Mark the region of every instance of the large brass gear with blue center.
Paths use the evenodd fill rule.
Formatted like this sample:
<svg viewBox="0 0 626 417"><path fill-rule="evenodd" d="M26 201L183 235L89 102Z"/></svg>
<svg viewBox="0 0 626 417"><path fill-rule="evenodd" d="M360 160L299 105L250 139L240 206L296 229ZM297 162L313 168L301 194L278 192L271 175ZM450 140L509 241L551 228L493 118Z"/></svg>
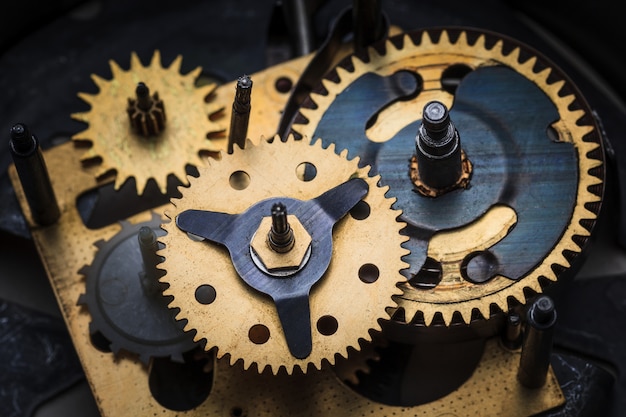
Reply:
<svg viewBox="0 0 626 417"><path fill-rule="evenodd" d="M351 156L358 156L381 176L381 183L390 186L390 194L398 199L395 207L403 211L401 219L409 225L403 232L411 238L405 246L410 249L408 281L402 285L403 295L394 297L400 307L395 316L397 320L426 325L468 322L504 311L543 291L546 286L563 278L585 246L600 210L604 185L604 154L600 131L589 107L574 85L559 69L534 49L499 34L461 28L418 31L394 37L370 49L363 55L350 56L330 72L304 103L292 126L292 131L305 137L322 139L348 149ZM461 137L461 145L473 166L469 186L434 198L419 195L412 175L411 157L415 152L415 138L424 105L434 99L447 106Z"/></svg>
<svg viewBox="0 0 626 417"><path fill-rule="evenodd" d="M297 367L305 372L312 367L320 369L324 363L334 364L337 355L347 357L349 348L360 350L359 342L372 340L372 333L381 330L379 320L389 318L386 309L395 307L392 295L401 295L396 285L405 280L400 271L407 266L401 259L408 252L401 247L406 238L399 233L403 225L396 220L400 212L390 208L394 201L386 197L387 187L378 186L379 177L368 176L369 168L358 166L358 159L346 160L346 151L336 155L334 145L324 149L319 141L311 145L308 140L280 140L276 138L271 142L262 141L256 146L249 142L244 150L238 148L202 169L198 178L189 178L190 188L181 188L182 198L172 200L174 207L165 213L173 221L162 226L168 233L159 240L166 246L159 254L166 260L159 266L167 272L160 280L169 286L163 295L174 297L169 307L178 310L177 318L186 322L185 330L195 332L195 341L203 340L206 350L216 347L218 359L228 354L232 365L241 359L246 369L255 364L259 373L269 367L275 375L283 367L290 375ZM284 203L295 238L292 250L284 253L273 253L269 248L270 210L276 203ZM297 259L288 274L280 263L297 255ZM272 269L272 262L278 262L278 268Z"/></svg>

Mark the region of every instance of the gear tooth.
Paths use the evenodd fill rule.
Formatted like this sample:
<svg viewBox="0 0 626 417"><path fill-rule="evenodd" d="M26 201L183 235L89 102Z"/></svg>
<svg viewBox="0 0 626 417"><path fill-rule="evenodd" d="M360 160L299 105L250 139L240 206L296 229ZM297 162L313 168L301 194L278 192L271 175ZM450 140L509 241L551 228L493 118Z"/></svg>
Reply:
<svg viewBox="0 0 626 417"><path fill-rule="evenodd" d="M546 68L535 75L538 81L546 85L548 85L548 83L547 81L552 71L550 68Z"/></svg>
<svg viewBox="0 0 626 417"><path fill-rule="evenodd" d="M247 138L245 142L245 148L247 148L254 147L255 145L253 141L249 138Z"/></svg>
<svg viewBox="0 0 626 417"><path fill-rule="evenodd" d="M162 58L161 53L159 49L155 49L151 58L151 60L149 66L155 68L159 67L163 68L162 62Z"/></svg>
<svg viewBox="0 0 626 417"><path fill-rule="evenodd" d="M114 80L120 76L125 72L119 65L116 61L112 60L108 60L109 64L113 78L113 80Z"/></svg>
<svg viewBox="0 0 626 417"><path fill-rule="evenodd" d="M80 294L77 301L77 305L81 306L85 306L87 305L87 301L86 296L83 292L82 294Z"/></svg>
<svg viewBox="0 0 626 417"><path fill-rule="evenodd" d="M80 93L77 93L77 96L92 107L93 109L94 98L95 100L96 95L86 93L82 92L78 92Z"/></svg>
<svg viewBox="0 0 626 417"><path fill-rule="evenodd" d="M424 315L424 319L426 326L430 326L431 325L434 318L435 312L433 311L422 311L423 315ZM407 316L407 321L408 323L409 319Z"/></svg>
<svg viewBox="0 0 626 417"><path fill-rule="evenodd" d="M559 80L549 85L550 96L551 95L555 97L559 97L559 93L565 84L565 80ZM575 100L575 95L569 95L565 97L560 97L560 100L564 100L564 108L568 108L571 103ZM545 78L546 82L549 75L549 72ZM569 102L565 101L569 98Z"/></svg>
<svg viewBox="0 0 626 417"><path fill-rule="evenodd" d="M90 269L88 265L83 265L77 272L81 275L85 277L89 274Z"/></svg>
<svg viewBox="0 0 626 417"><path fill-rule="evenodd" d="M487 39L484 34L483 36L482 33L474 43L474 48L488 49L487 48ZM501 51L502 49L502 42L500 39L491 49L495 49L499 41L500 45L499 47Z"/></svg>
<svg viewBox="0 0 626 417"><path fill-rule="evenodd" d="M537 56L533 56L529 58L524 62L519 65L523 69L527 69L525 70L529 73L533 73L535 78L540 78L540 74L535 73L534 70L537 60ZM518 59L522 58L520 57L519 56L519 52L518 54ZM545 68L550 72L549 68Z"/></svg>
<svg viewBox="0 0 626 417"><path fill-rule="evenodd" d="M385 42L385 52L386 50L388 55L389 51L398 51L399 49L395 47L395 46L388 38Z"/></svg>
<svg viewBox="0 0 626 417"><path fill-rule="evenodd" d="M456 46L466 48L464 47L469 47L469 45L467 37L467 33L466 31L462 31L459 35L459 36L456 42Z"/></svg>
<svg viewBox="0 0 626 417"><path fill-rule="evenodd" d="M488 319L489 319L490 315L491 303L485 303L487 304L482 304L478 307L474 308L482 315L483 318ZM471 314L470 317L467 323L471 323Z"/></svg>
<svg viewBox="0 0 626 417"><path fill-rule="evenodd" d="M422 47L426 47L434 45L430 34L428 31L423 31L422 34L420 42L420 46Z"/></svg>
<svg viewBox="0 0 626 417"><path fill-rule="evenodd" d="M138 55L135 51L131 51L130 64L130 70L136 70L143 67L143 65Z"/></svg>
<svg viewBox="0 0 626 417"><path fill-rule="evenodd" d="M114 356L116 356L120 353L121 349L121 348L117 343L112 341L109 346L110 349Z"/></svg>
<svg viewBox="0 0 626 417"><path fill-rule="evenodd" d="M350 71L340 66L339 66L337 67L336 68L336 72L340 82L343 80L348 78L350 74Z"/></svg>
<svg viewBox="0 0 626 417"><path fill-rule="evenodd" d="M141 353L139 356L139 359L142 364L147 365L149 364L151 356L145 353Z"/></svg>
<svg viewBox="0 0 626 417"><path fill-rule="evenodd" d="M443 319L445 327L449 327L452 321L452 320L454 313L447 310L445 310L441 312L441 316ZM465 317L466 313L465 311L459 311L459 313L464 323L468 323L469 322L467 318Z"/></svg>
<svg viewBox="0 0 626 417"><path fill-rule="evenodd" d="M515 47L507 56L507 58L511 60L516 64L519 65L520 63L520 53L521 51L519 47Z"/></svg>
<svg viewBox="0 0 626 417"><path fill-rule="evenodd" d="M99 90L102 91L103 87L107 85L108 83L108 81L101 77L95 74L91 74L90 77Z"/></svg>
<svg viewBox="0 0 626 417"><path fill-rule="evenodd" d="M451 41L450 40L449 34L447 30L443 30L441 33L440 37L439 44L443 46L444 45L452 45Z"/></svg>
<svg viewBox="0 0 626 417"><path fill-rule="evenodd" d="M202 72L202 69L199 65L184 76L187 77L193 80L195 80L200 76ZM180 70L180 64L178 64L179 68Z"/></svg>
<svg viewBox="0 0 626 417"><path fill-rule="evenodd" d="M93 244L96 248L101 249L103 249L102 248L106 242L104 239L100 239L96 241Z"/></svg>
<svg viewBox="0 0 626 417"><path fill-rule="evenodd" d="M88 121L89 112L75 112L77 113L73 113L69 116L73 119L82 122L87 123ZM73 137L73 139L75 135L76 136L75 134Z"/></svg>
<svg viewBox="0 0 626 417"><path fill-rule="evenodd" d="M347 159L348 155L348 149L342 149L339 155L342 159L343 158Z"/></svg>

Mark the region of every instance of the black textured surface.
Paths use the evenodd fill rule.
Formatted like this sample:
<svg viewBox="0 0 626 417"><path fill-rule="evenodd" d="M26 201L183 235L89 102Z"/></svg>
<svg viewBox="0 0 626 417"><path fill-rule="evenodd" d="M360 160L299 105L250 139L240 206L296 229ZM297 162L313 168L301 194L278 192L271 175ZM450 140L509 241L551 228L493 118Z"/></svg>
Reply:
<svg viewBox="0 0 626 417"><path fill-rule="evenodd" d="M83 371L63 321L59 318L0 299L0 414L4 417L24 417L31 416L38 405L84 378Z"/></svg>

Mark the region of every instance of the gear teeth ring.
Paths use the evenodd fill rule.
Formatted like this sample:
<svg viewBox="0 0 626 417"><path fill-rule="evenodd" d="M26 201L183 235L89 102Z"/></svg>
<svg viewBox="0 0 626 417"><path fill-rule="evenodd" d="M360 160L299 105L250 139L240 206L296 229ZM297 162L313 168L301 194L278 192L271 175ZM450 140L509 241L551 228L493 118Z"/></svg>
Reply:
<svg viewBox="0 0 626 417"><path fill-rule="evenodd" d="M143 66L136 53L131 53L130 68L124 71L114 60L109 61L113 79L108 80L94 74L90 77L99 89L98 94L78 93L79 97L92 107L90 111L72 114L73 119L86 123L89 127L71 137L74 142L88 142L92 145L80 159L84 162L101 160L95 176L102 180L112 172L116 173L114 186L117 191L129 178L134 178L138 194L143 194L149 180L154 180L163 194L167 193L167 181L170 174L186 185L187 165L202 166L205 162L204 157L224 149L226 145L226 139L206 139L224 131L223 121L217 120L223 107L213 103L209 99L216 86L212 84L196 87L195 82L202 70L198 67L184 75L180 74L182 56L176 57L169 67L161 67L161 53L156 50L148 66ZM141 82L148 86L152 92L157 93L167 109L167 121L165 127L155 135L146 137L132 126L126 108L129 99L135 96L137 85ZM142 163L138 165L135 160L140 153Z"/></svg>
<svg viewBox="0 0 626 417"><path fill-rule="evenodd" d="M91 316L89 331L95 346L102 350L109 350L116 356L122 351L138 355L142 363L147 364L152 357L168 357L172 360L182 362L182 354L194 348L195 344L190 335L183 332L180 324L174 320L172 311L166 307L167 300L159 293L147 293L142 285L143 263L137 235L142 226L150 227L157 235L161 233L161 217L153 213L151 221L134 224L124 221L120 222L121 230L108 241L102 240L95 242L98 250L91 265L82 267L78 272L85 277L85 292L79 296L77 304L86 307Z"/></svg>
<svg viewBox="0 0 626 417"><path fill-rule="evenodd" d="M542 291L551 282L557 281L561 273L569 268L586 243L599 213L604 187L604 153L599 131L584 100L571 82L555 67L533 50L504 36L467 29L455 30L456 39L452 40L449 30L418 31L391 38L377 49L368 48L367 57L351 56L330 72L301 108L291 130L299 136L313 138L326 112L347 87L367 73L390 76L404 70L419 72L423 81L422 92L409 100L396 102L379 114L375 125L367 128L366 135L372 142L383 142L392 138L403 128L421 118L421 109L426 102L435 99L445 104L449 108L453 106L454 95L445 89L442 82L444 71L452 64L464 65L472 70L484 67L500 66L509 67L537 86L557 108L561 120L552 125L561 142L570 142L576 151L579 177L571 220L556 245L538 265L517 281L508 280L508 285L468 284L461 290L434 288L430 290L417 289L407 282L402 285L403 295L394 297L403 313L393 317L408 323L441 324L449 325L454 322L468 323L478 317L487 318L498 311L507 311L519 303L525 304L528 298ZM408 207L399 207L406 212Z"/></svg>
<svg viewBox="0 0 626 417"><path fill-rule="evenodd" d="M324 275L311 291L310 297L313 349L308 357L301 359L292 356L286 345L274 304L270 298L252 289L238 277L227 250L215 244L193 240L172 222L162 225L167 234L160 239L165 248L158 253L165 259L161 267L167 273L160 281L169 285L164 294L174 297L169 307L179 309L177 319L186 321L185 331L195 331L195 341L206 340L205 350L217 347L217 358L229 356L231 365L242 360L245 370L253 366L261 373L268 367L276 375L282 367L289 375L297 368L306 373L311 366L320 370L324 363L333 364L337 354L346 358L349 348L359 350L359 340L371 341L370 331L380 332L379 319L389 319L385 308L396 307L391 296L400 294L396 284L405 280L400 272L408 265L400 259L409 252L401 247L406 238L399 233L404 225L396 220L400 212L391 208L394 200L384 196L389 188L378 186L379 177L368 177L369 168L358 168L358 158L348 161L346 150L336 155L334 144L324 150L320 140L311 145L308 140L280 140L277 136L271 143L264 141L255 146L249 141L244 149L235 148L234 153L210 162L209 166L201 170L199 178L190 178L190 188L181 188L182 198L172 200L173 208L165 214L171 219L188 209L237 214L243 212L256 203L274 197L287 197L302 200L309 200L357 175L368 183L369 191L362 201L371 210L360 221L348 214L336 224L333 230L333 258ZM359 280L358 270L366 263L379 269L379 278L370 284ZM331 317L339 324L336 333L324 336L315 327L324 317ZM202 286L212 286L215 296L209 304L201 304L194 294ZM262 343L252 342L250 335L258 326L265 330L269 337ZM316 172L314 179L306 180L300 175L305 164ZM346 296L353 301L347 305Z"/></svg>

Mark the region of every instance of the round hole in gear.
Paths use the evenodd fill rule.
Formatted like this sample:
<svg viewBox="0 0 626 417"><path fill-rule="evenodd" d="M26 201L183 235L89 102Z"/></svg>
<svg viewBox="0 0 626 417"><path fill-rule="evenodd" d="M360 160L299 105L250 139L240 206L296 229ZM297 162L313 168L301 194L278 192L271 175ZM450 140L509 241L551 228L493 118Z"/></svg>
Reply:
<svg viewBox="0 0 626 417"><path fill-rule="evenodd" d="M293 85L293 83L291 79L287 77L283 76L277 79L275 83L275 87L278 92L283 93L287 93L292 89Z"/></svg>
<svg viewBox="0 0 626 417"><path fill-rule="evenodd" d="M434 288L441 282L443 275L442 267L441 263L430 257L427 258L420 270L411 278L409 280L410 285L418 289L423 289L425 290Z"/></svg>
<svg viewBox="0 0 626 417"><path fill-rule="evenodd" d="M235 406L231 408L230 412L230 416L233 417L242 417L245 415L244 412L242 408L238 406Z"/></svg>
<svg viewBox="0 0 626 417"><path fill-rule="evenodd" d="M356 220L363 220L369 217L371 210L370 205L361 199L348 213Z"/></svg>
<svg viewBox="0 0 626 417"><path fill-rule="evenodd" d="M317 322L317 328L320 334L325 335L323 336L328 336L332 335L336 333L338 329L338 322L336 318L330 315L326 315L319 318Z"/></svg>
<svg viewBox="0 0 626 417"><path fill-rule="evenodd" d="M250 177L248 173L244 171L235 171L230 175L229 182L231 187L236 190L244 190L249 186L250 182Z"/></svg>
<svg viewBox="0 0 626 417"><path fill-rule="evenodd" d="M478 284L485 283L498 274L499 262L495 255L489 251L480 251L478 252L474 252L465 257L461 267L461 272L464 279L473 283Z"/></svg>
<svg viewBox="0 0 626 417"><path fill-rule="evenodd" d="M377 266L373 264L368 263L362 265L359 269L358 274L361 281L368 284L373 283L379 279L380 272Z"/></svg>
<svg viewBox="0 0 626 417"><path fill-rule="evenodd" d="M296 171L296 177L302 181L307 182L312 180L316 177L317 173L317 168L312 163L308 162L303 162L297 166Z"/></svg>
<svg viewBox="0 0 626 417"><path fill-rule="evenodd" d="M216 291L214 287L208 284L198 286L195 292L195 297L198 302L205 305L208 305L214 302L216 298Z"/></svg>
<svg viewBox="0 0 626 417"><path fill-rule="evenodd" d="M269 340L270 336L270 332L267 326L260 324L254 324L250 329L248 334L250 341L256 344L264 344Z"/></svg>

